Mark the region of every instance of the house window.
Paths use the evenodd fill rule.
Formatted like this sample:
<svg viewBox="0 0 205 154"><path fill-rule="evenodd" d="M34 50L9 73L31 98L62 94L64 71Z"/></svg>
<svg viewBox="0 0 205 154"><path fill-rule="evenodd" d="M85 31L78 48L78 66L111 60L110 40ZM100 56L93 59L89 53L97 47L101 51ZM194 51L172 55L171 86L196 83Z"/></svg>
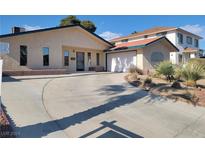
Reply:
<svg viewBox="0 0 205 154"><path fill-rule="evenodd" d="M91 66L91 53L89 51L87 54L87 59L88 57L87 62L88 60L88 65Z"/></svg>
<svg viewBox="0 0 205 154"><path fill-rule="evenodd" d="M187 40L187 44L192 44L192 38L188 36L187 35L186 42Z"/></svg>
<svg viewBox="0 0 205 154"><path fill-rule="evenodd" d="M162 61L164 60L164 55L160 52L153 52L151 55L151 59L150 57L152 64L157 64Z"/></svg>
<svg viewBox="0 0 205 154"><path fill-rule="evenodd" d="M122 40L120 41L122 42L128 42L128 39L124 39Z"/></svg>
<svg viewBox="0 0 205 154"><path fill-rule="evenodd" d="M64 66L69 66L69 51L64 51Z"/></svg>
<svg viewBox="0 0 205 154"><path fill-rule="evenodd" d="M98 67L100 64L100 54L98 52L96 55L96 63Z"/></svg>
<svg viewBox="0 0 205 154"><path fill-rule="evenodd" d="M183 34L179 33L178 34L178 42L179 44L183 44Z"/></svg>
<svg viewBox="0 0 205 154"><path fill-rule="evenodd" d="M42 48L43 60L43 66L49 66L49 48L48 47L44 47Z"/></svg>
<svg viewBox="0 0 205 154"><path fill-rule="evenodd" d="M26 66L27 64L27 46L21 45L20 48L20 65L22 66Z"/></svg>
<svg viewBox="0 0 205 154"><path fill-rule="evenodd" d="M195 39L194 43L195 47L199 47L199 43L198 39Z"/></svg>
<svg viewBox="0 0 205 154"><path fill-rule="evenodd" d="M148 38L148 35L144 35L144 38Z"/></svg>

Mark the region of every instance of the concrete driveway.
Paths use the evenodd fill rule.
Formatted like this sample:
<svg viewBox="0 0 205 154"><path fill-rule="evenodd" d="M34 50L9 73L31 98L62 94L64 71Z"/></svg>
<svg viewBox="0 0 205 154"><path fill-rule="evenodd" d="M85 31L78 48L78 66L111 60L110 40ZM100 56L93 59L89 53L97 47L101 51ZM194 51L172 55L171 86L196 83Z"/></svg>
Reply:
<svg viewBox="0 0 205 154"><path fill-rule="evenodd" d="M154 96L148 93L126 83L123 78L125 74L121 73L117 74L107 73L78 73L78 74L55 76L29 76L8 78L4 78L2 93L2 100L13 123L16 133L18 137L103 137L189 137L205 137L205 108L197 107L180 102L176 102L160 97Z"/></svg>

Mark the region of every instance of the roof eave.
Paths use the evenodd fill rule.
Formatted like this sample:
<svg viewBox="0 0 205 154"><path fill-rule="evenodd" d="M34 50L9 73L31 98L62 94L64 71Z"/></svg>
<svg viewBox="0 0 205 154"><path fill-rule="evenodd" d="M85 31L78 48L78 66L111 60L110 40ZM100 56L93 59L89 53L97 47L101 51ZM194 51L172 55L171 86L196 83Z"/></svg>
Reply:
<svg viewBox="0 0 205 154"><path fill-rule="evenodd" d="M14 33L8 34L0 35L0 38L10 37L29 34L40 32L48 31L52 30L56 30L65 28L74 27L79 27L86 31L92 35L93 35L110 46L111 47L113 47L113 44L106 40L94 33L89 31L84 27L80 25L69 25L65 26L62 26L47 28L35 30L23 32L18 33Z"/></svg>
<svg viewBox="0 0 205 154"><path fill-rule="evenodd" d="M199 38L199 39L203 39L204 38L200 36L185 30L181 28L178 28L176 29L190 34L191 35L193 35Z"/></svg>
<svg viewBox="0 0 205 154"><path fill-rule="evenodd" d="M114 50L116 49L112 50L107 50L104 52L110 52L119 51L132 50L142 48L146 46L144 45L140 45L136 46L132 46L128 47L125 49L118 49Z"/></svg>
<svg viewBox="0 0 205 154"><path fill-rule="evenodd" d="M126 39L135 38L141 37L145 35L150 35L162 32L169 31L167 32L173 31L179 29L177 28L171 28L167 30L162 30L157 32L149 33L136 36L125 36L113 39L114 40L110 40L110 42L114 42L122 40L122 39Z"/></svg>
<svg viewBox="0 0 205 154"><path fill-rule="evenodd" d="M149 46L150 45L163 39L166 39L164 40L168 41L169 44L177 50L175 51L179 51L179 49L168 39L164 36L165 37L161 37L153 41L146 44L145 46Z"/></svg>

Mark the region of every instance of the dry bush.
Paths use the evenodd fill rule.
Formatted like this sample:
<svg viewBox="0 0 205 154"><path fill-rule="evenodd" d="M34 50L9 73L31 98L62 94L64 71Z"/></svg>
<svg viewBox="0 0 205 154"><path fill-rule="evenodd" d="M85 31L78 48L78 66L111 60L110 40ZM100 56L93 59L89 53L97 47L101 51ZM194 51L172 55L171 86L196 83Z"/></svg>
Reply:
<svg viewBox="0 0 205 154"><path fill-rule="evenodd" d="M184 82L184 86L185 85L189 87L196 87L196 82L192 80L188 80Z"/></svg>
<svg viewBox="0 0 205 154"><path fill-rule="evenodd" d="M145 84L151 84L152 83L152 79L149 77L148 77L142 82Z"/></svg>
<svg viewBox="0 0 205 154"><path fill-rule="evenodd" d="M136 66L132 66L128 69L128 73L136 73L142 75L143 73L143 71L137 67Z"/></svg>
<svg viewBox="0 0 205 154"><path fill-rule="evenodd" d="M130 73L130 75L129 73L127 77L128 81L135 81L139 80L138 75L137 73Z"/></svg>

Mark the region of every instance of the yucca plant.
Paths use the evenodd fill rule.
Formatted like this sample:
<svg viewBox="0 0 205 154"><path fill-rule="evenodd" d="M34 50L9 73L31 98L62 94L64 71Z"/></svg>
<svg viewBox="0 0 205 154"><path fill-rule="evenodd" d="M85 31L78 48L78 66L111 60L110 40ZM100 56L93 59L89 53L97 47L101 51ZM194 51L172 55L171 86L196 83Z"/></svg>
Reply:
<svg viewBox="0 0 205 154"><path fill-rule="evenodd" d="M186 64L183 68L182 66L181 72L181 76L183 80L184 79L186 83L187 86L196 86L197 79L198 80L203 79L205 74L205 66L201 64L197 63L190 63Z"/></svg>
<svg viewBox="0 0 205 154"><path fill-rule="evenodd" d="M178 81L179 80L181 79L181 75L182 65L175 65L174 72L174 79Z"/></svg>
<svg viewBox="0 0 205 154"><path fill-rule="evenodd" d="M156 68L156 72L161 75L164 75L166 78L166 80L171 82L172 81L174 77L173 78L174 72L174 65L169 61L163 61L159 63Z"/></svg>

